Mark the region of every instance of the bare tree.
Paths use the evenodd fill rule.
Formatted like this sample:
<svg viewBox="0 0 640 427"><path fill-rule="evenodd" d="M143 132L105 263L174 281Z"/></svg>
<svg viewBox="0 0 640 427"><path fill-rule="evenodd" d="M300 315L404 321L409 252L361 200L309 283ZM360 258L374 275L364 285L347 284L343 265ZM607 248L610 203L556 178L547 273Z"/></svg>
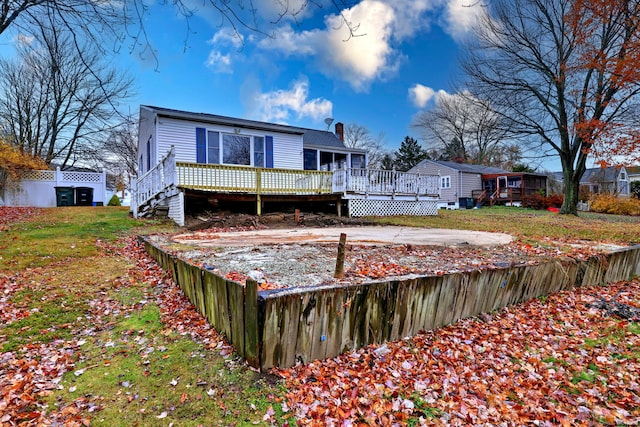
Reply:
<svg viewBox="0 0 640 427"><path fill-rule="evenodd" d="M358 148L367 150L368 156L368 168L377 168L381 167L383 157L387 154L387 150L385 149L384 134L380 133L374 136L367 127L354 123L348 123L344 129L344 142L347 147L354 148Z"/></svg>
<svg viewBox="0 0 640 427"><path fill-rule="evenodd" d="M84 156L87 160L92 168L97 169L102 169L106 171L108 183L112 185L118 190L122 190L127 187L132 180L137 176L137 164L138 122L136 117L129 115L111 129L104 132L105 140L97 140L95 144L87 147L84 152Z"/></svg>
<svg viewBox="0 0 640 427"><path fill-rule="evenodd" d="M611 155L630 153L637 148L640 133L631 121L640 86L640 2L626 0L602 1L588 0L496 0L490 3L487 13L478 25L475 38L470 43L464 68L469 78L469 86L480 99L490 99L493 107L539 151L558 157L562 165L564 180L564 202L560 212L577 215L579 183L585 171L588 158L611 161Z"/></svg>
<svg viewBox="0 0 640 427"><path fill-rule="evenodd" d="M438 95L435 108L423 111L416 116L412 126L420 132L428 150L436 152L448 160L460 160L475 164L492 165L495 159L501 156L501 151L506 147L505 142L510 130L503 119L491 108L490 103L474 97L467 91L452 95Z"/></svg>
<svg viewBox="0 0 640 427"><path fill-rule="evenodd" d="M3 131L10 137L11 143L22 152L42 158L46 163L57 162L63 167L73 164L81 158L85 148L92 145L109 127L109 123L116 115L115 107L128 96L131 86L131 79L109 67L103 57L89 45L82 47L82 58L76 54L77 46L71 35L66 33L49 31L44 28L35 44L21 46L17 60L0 60L0 117L3 123Z"/></svg>

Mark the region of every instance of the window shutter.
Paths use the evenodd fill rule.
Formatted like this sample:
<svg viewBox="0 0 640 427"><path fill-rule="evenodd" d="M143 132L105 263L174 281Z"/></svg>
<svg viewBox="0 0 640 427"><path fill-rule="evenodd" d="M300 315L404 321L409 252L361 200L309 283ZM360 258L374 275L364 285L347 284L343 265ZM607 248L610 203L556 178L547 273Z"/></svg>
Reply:
<svg viewBox="0 0 640 427"><path fill-rule="evenodd" d="M206 163L206 128L196 128L196 163Z"/></svg>
<svg viewBox="0 0 640 427"><path fill-rule="evenodd" d="M271 136L265 136L265 167L268 168L273 168L274 166L274 156L273 137Z"/></svg>

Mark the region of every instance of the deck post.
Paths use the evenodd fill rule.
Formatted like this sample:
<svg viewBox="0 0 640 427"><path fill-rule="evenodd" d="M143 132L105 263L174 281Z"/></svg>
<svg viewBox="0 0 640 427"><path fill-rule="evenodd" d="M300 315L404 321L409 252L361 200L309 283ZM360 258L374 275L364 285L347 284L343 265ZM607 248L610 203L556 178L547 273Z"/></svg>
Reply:
<svg viewBox="0 0 640 427"><path fill-rule="evenodd" d="M262 185L261 184L261 173L262 169L257 167L256 172L256 212L257 216L261 216L262 210L261 189Z"/></svg>

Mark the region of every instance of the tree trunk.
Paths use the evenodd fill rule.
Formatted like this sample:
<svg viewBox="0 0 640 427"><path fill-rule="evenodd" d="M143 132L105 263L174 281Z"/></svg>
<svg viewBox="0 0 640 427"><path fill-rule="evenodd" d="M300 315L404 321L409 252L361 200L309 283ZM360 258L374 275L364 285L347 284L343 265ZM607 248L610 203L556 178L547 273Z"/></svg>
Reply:
<svg viewBox="0 0 640 427"><path fill-rule="evenodd" d="M577 180L573 178L568 180L565 177L564 194L564 198L562 206L560 210L561 214L573 215L577 215L577 206L579 194L579 179ZM575 176L575 173L571 174Z"/></svg>

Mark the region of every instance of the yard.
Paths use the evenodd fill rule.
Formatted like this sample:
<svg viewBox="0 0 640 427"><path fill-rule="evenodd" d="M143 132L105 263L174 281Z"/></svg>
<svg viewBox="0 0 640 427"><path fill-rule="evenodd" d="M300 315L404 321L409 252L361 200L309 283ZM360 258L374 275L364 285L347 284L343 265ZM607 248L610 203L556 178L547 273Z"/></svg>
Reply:
<svg viewBox="0 0 640 427"><path fill-rule="evenodd" d="M167 276L146 256L132 235L178 231L164 222L129 220L126 209L93 207L37 210L0 208L0 425L180 425L394 425L637 425L640 421L640 365L639 280L560 293L409 338L303 366L261 374L247 367L218 333L209 328ZM588 215L575 218L513 208L494 208L469 211L444 211L434 218L386 218L387 224L504 232L514 235L519 246L544 253L559 242L569 247L591 247L592 241L626 245L640 242L640 218Z"/></svg>

